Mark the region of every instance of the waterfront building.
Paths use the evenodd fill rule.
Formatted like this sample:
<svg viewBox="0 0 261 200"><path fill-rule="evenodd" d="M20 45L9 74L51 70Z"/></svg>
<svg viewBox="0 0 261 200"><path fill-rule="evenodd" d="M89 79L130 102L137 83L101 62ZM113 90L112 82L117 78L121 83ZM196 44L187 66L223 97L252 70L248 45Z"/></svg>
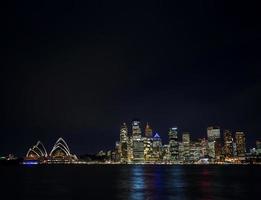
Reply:
<svg viewBox="0 0 261 200"><path fill-rule="evenodd" d="M149 126L148 121L145 128L145 137L150 138L152 138L152 132L153 134L152 128Z"/></svg>
<svg viewBox="0 0 261 200"><path fill-rule="evenodd" d="M153 151L152 140L152 138L145 137L144 139L143 137L144 145L144 158L146 162L150 162L151 158L153 155L152 156Z"/></svg>
<svg viewBox="0 0 261 200"><path fill-rule="evenodd" d="M209 127L207 128L208 144L208 153L209 157L213 159L216 158L215 154L215 150L218 150L217 145L215 145L215 141L220 138L220 128L218 127Z"/></svg>
<svg viewBox="0 0 261 200"><path fill-rule="evenodd" d="M128 142L127 148L128 150L127 149L128 153L128 163L131 163L133 159L133 138L134 137L130 136Z"/></svg>
<svg viewBox="0 0 261 200"><path fill-rule="evenodd" d="M162 150L162 158L163 162L168 163L170 161L170 157L169 146L170 145L167 144L163 145Z"/></svg>
<svg viewBox="0 0 261 200"><path fill-rule="evenodd" d="M174 127L169 129L169 135L168 133L169 139L169 144L170 160L172 162L177 162L179 158L179 149L178 136L177 127Z"/></svg>
<svg viewBox="0 0 261 200"><path fill-rule="evenodd" d="M196 142L191 142L190 145L190 150L189 161L190 163L194 163L199 161L202 155L201 152L201 145L200 141L194 141Z"/></svg>
<svg viewBox="0 0 261 200"><path fill-rule="evenodd" d="M128 129L126 123L123 123L120 129L120 144L119 148L121 149L119 151L120 155L120 161L123 163L127 163L128 161Z"/></svg>
<svg viewBox="0 0 261 200"><path fill-rule="evenodd" d="M133 138L133 162L136 163L144 163L144 143L143 138L139 137L141 138Z"/></svg>
<svg viewBox="0 0 261 200"><path fill-rule="evenodd" d="M184 151L184 147L183 142L179 142L179 161L183 162L184 163L185 162Z"/></svg>
<svg viewBox="0 0 261 200"><path fill-rule="evenodd" d="M201 138L197 140L199 141L201 148L201 156L199 157L204 158L207 156L208 156L208 142L205 138Z"/></svg>
<svg viewBox="0 0 261 200"><path fill-rule="evenodd" d="M158 133L157 133L153 136L152 141L152 154L151 159L156 162L157 162L161 161L162 149L162 141Z"/></svg>
<svg viewBox="0 0 261 200"><path fill-rule="evenodd" d="M135 119L135 120L132 121L132 134L133 138L139 138L140 139L141 138L141 134L140 121Z"/></svg>
<svg viewBox="0 0 261 200"><path fill-rule="evenodd" d="M185 162L189 161L190 149L190 134L188 132L184 132L182 136L182 146L184 147L180 148L181 159Z"/></svg>
<svg viewBox="0 0 261 200"><path fill-rule="evenodd" d="M78 160L77 159L76 155L71 154L69 147L63 138L59 138L54 145L49 155L49 157L52 163L53 162L63 163L66 162L72 162L76 160Z"/></svg>
<svg viewBox="0 0 261 200"><path fill-rule="evenodd" d="M232 134L229 130L225 130L224 133L224 156L227 158L232 158L233 156L233 141Z"/></svg>
<svg viewBox="0 0 261 200"><path fill-rule="evenodd" d="M243 132L236 132L235 134L236 144L237 156L240 157L245 157L246 150L246 146L245 135Z"/></svg>
<svg viewBox="0 0 261 200"><path fill-rule="evenodd" d="M25 157L25 160L37 160L41 159L44 160L48 155L46 150L42 142L40 141L38 141L33 147L29 148Z"/></svg>
<svg viewBox="0 0 261 200"><path fill-rule="evenodd" d="M133 156L132 161L135 163L143 163L144 161L144 141L141 135L140 121L136 119L132 121L132 145L131 143Z"/></svg>
<svg viewBox="0 0 261 200"><path fill-rule="evenodd" d="M114 154L115 152L114 157L114 162L120 162L121 160L121 145L120 141L116 141L115 145L115 149Z"/></svg>

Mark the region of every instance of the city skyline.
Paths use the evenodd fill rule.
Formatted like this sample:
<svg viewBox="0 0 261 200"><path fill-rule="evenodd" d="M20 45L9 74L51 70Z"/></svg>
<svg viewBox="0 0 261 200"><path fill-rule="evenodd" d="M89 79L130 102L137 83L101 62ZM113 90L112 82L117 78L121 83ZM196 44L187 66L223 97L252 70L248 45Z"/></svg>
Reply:
<svg viewBox="0 0 261 200"><path fill-rule="evenodd" d="M259 164L261 152L260 140L257 139L254 147L248 150L246 145L247 139L247 135L241 131L237 131L233 134L230 130L223 130L216 126L209 126L206 130L206 137L194 139L189 132L185 132L179 133L178 127L170 127L168 133L168 140L165 144L159 133L153 130L148 121L144 129L141 128L141 124L139 119L133 119L130 124L123 122L119 129L118 139L115 143L115 147L109 149L102 149L98 152L92 155L87 153L82 155L73 154L64 139L60 136L48 154L44 145L40 140L28 150L25 156L23 156L23 164L66 164L152 164ZM13 160L16 156L10 154L6 157L2 157L1 159Z"/></svg>
<svg viewBox="0 0 261 200"><path fill-rule="evenodd" d="M176 132L174 137L178 143L179 143L185 140L190 141L197 141L200 139L204 139L210 143L210 142L216 138L220 138L220 140L224 146L224 151L227 152L232 151L229 145L231 140L235 142L236 140L237 134L243 133L246 139L245 144L245 151L248 152L251 148L255 148L257 141L260 141L260 138L255 138L253 145L248 143L248 134L241 130L236 129L236 131L231 131L231 129L223 129L219 126L208 126L205 131L206 132L202 136L198 137L193 136L193 133L186 131L182 131L176 126L168 128L168 132L164 134L160 133L152 127L150 123L148 122L142 124L139 119L134 119L131 123L127 123L123 122L120 129L120 134L118 138L114 138L115 140L119 139L119 143L123 140L127 140L126 137L130 137L134 133L134 137L152 138L156 135L161 138L162 144L170 142L170 131L175 130ZM107 144L111 147L109 148L104 148L98 145L98 150L94 152L83 151L76 154L80 155L89 154L87 153L95 154L100 151L106 150L112 150L111 144ZM11 151L8 152L20 156L24 155L20 153L16 153ZM38 142L36 146L37 146L39 142L42 144L41 139L37 138ZM212 129L217 130L217 133L213 132L213 134L211 133ZM137 131L134 127L134 132L133 131L133 127L137 126ZM81 142L87 145L89 144L86 142ZM7 155L6 153L1 155ZM124 130L123 134L121 131Z"/></svg>

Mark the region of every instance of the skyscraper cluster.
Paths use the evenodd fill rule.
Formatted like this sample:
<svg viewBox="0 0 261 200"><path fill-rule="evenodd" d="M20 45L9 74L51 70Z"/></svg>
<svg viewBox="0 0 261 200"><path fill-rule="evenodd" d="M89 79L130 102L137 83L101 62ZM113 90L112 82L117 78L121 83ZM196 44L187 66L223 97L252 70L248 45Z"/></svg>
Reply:
<svg viewBox="0 0 261 200"><path fill-rule="evenodd" d="M167 144L163 144L160 135L152 130L152 129L148 122L143 129L141 126L141 122L138 120L133 120L131 124L131 128L129 129L126 123L123 123L120 129L120 140L116 142L116 147L111 159L115 162L120 163L168 163L172 164L215 163L221 163L225 162L230 163L239 163L244 162L246 154L246 141L244 132L236 132L234 134L229 130L224 130L222 136L220 127L211 126L207 128L207 138L202 138L194 140L191 139L191 134L187 132L180 134L177 127L171 127L168 131L168 140ZM258 143L259 147L260 143Z"/></svg>

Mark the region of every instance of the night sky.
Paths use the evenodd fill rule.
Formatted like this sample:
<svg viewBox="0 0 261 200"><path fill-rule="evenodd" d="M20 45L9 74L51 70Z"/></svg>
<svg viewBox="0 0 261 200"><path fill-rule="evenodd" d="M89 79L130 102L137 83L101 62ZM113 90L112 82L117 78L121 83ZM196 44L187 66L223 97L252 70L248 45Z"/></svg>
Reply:
<svg viewBox="0 0 261 200"><path fill-rule="evenodd" d="M255 139L260 139L261 129L261 77L261 63L260 48L261 44L260 11L259 7L249 2L213 1L128 1L113 2L109 1L48 1L20 1L6 3L2 27L1 46L3 50L1 62L1 94L0 155L12 153L22 156L39 139L50 149L58 137L64 137L74 154L94 153L99 150L113 148L119 137L119 129L122 122L130 123L133 118L140 118L143 128L148 120L154 130L160 134L166 144L168 127L179 126L179 138L184 130L191 132L193 138L206 137L206 128L210 125L218 125L223 129L246 131L248 146L253 146Z"/></svg>

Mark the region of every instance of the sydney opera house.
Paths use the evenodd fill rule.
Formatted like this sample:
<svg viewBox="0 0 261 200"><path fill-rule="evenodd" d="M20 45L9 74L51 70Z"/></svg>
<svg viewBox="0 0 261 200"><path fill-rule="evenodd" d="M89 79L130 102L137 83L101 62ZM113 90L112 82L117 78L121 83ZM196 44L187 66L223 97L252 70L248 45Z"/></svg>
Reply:
<svg viewBox="0 0 261 200"><path fill-rule="evenodd" d="M38 141L35 145L28 150L26 155L25 157L25 161L31 162L32 161L42 163L71 163L75 161L77 161L77 156L72 154L71 153L69 148L66 142L61 138L59 138L54 145L50 153L48 154L45 147L42 142Z"/></svg>

